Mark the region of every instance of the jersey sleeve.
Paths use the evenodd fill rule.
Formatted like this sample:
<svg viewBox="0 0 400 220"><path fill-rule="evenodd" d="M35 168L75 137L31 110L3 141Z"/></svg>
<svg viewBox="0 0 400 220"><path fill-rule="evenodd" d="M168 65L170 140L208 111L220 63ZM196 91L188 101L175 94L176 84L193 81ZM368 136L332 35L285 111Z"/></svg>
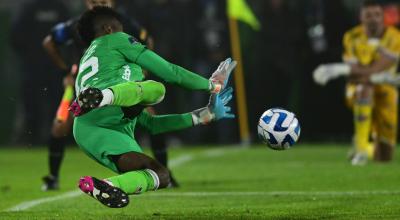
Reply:
<svg viewBox="0 0 400 220"><path fill-rule="evenodd" d="M74 23L71 19L70 21L58 23L56 26L54 26L50 33L53 39L56 44L63 45L73 38L74 24Z"/></svg>
<svg viewBox="0 0 400 220"><path fill-rule="evenodd" d="M146 129L149 133L153 135L158 134L175 131L185 129L193 126L192 118L191 113L178 114L160 115L152 115L146 111L143 111L137 118L138 125Z"/></svg>
<svg viewBox="0 0 400 220"><path fill-rule="evenodd" d="M183 68L177 65L170 63L150 50L146 50L141 53L137 60L137 64L143 68L149 71L158 77L169 83L181 86L181 87L192 90L198 90L209 91L209 80L201 76Z"/></svg>
<svg viewBox="0 0 400 220"><path fill-rule="evenodd" d="M344 62L349 63L356 63L359 61L354 53L354 49L353 40L350 32L348 32L344 35L343 40L343 53L342 58Z"/></svg>
<svg viewBox="0 0 400 220"><path fill-rule="evenodd" d="M391 34L389 39L385 45L380 45L379 50L382 53L388 57L394 59L392 60L396 60L399 58L400 52L400 33L396 31L397 32L391 32L394 34Z"/></svg>
<svg viewBox="0 0 400 220"><path fill-rule="evenodd" d="M122 33L115 36L119 37L117 45L115 44L119 52L129 61L137 64L144 69L149 71L166 82L169 83L181 86L181 87L192 90L198 90L209 91L209 80L201 76L183 68L174 64L170 63L138 42L135 38L127 34Z"/></svg>

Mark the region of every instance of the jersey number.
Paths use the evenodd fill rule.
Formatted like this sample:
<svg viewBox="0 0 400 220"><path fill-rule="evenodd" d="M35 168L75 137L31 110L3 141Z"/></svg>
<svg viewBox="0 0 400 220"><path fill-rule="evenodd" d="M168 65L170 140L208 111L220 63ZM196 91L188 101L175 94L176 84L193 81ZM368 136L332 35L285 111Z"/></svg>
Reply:
<svg viewBox="0 0 400 220"><path fill-rule="evenodd" d="M75 84L76 89L76 93L78 96L82 89L85 89L84 85L87 80L92 77L97 73L99 69L98 58L96 57L92 57L90 58L80 65L79 72L78 74L80 74L88 68L91 67L91 71L86 74L81 78L80 85L78 83L78 79L76 82L76 86Z"/></svg>

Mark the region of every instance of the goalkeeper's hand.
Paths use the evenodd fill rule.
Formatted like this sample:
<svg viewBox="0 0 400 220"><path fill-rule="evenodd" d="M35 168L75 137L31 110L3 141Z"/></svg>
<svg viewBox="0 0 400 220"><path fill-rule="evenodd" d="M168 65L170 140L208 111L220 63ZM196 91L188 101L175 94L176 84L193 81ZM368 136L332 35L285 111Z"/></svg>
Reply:
<svg viewBox="0 0 400 220"><path fill-rule="evenodd" d="M224 89L228 83L229 78L231 73L238 63L230 58L227 58L225 61L221 62L217 69L212 75L209 80L210 80L210 89L211 93L218 93Z"/></svg>
<svg viewBox="0 0 400 220"><path fill-rule="evenodd" d="M215 120L219 120L225 118L235 118L235 115L231 113L231 107L227 106L227 104L231 101L233 97L232 92L233 94L233 90L232 87L229 87L225 89L219 94L212 94L210 97L210 101L207 107L208 107L211 113L215 116Z"/></svg>
<svg viewBox="0 0 400 220"><path fill-rule="evenodd" d="M231 107L227 106L227 105L231 100L233 96L232 97L233 88L229 87L225 89L219 94L211 94L209 103L206 107L193 111L192 114L193 124L195 125L202 124L204 125L210 123L211 121L215 121L220 120L226 118L235 118L235 115L231 113Z"/></svg>
<svg viewBox="0 0 400 220"><path fill-rule="evenodd" d="M314 70L313 74L313 78L316 83L320 85L326 85L329 81L337 78L341 76L345 76L350 74L351 70L351 68L349 64L341 63L334 63L330 64L326 64L320 65Z"/></svg>
<svg viewBox="0 0 400 220"><path fill-rule="evenodd" d="M392 74L393 73L386 72L382 72L380 73L372 74L370 77L370 81L375 84L388 84L396 86L400 86L400 76Z"/></svg>

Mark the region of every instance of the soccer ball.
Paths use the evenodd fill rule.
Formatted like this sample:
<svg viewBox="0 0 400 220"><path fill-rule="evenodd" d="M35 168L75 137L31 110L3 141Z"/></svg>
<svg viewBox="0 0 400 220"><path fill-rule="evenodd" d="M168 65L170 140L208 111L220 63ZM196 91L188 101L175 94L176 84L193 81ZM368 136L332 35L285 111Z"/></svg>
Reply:
<svg viewBox="0 0 400 220"><path fill-rule="evenodd" d="M299 122L294 113L288 111L284 109L278 108L273 108L264 112L260 118L258 125L258 134L261 139L271 148L275 150L284 150L289 148L296 143L300 135L301 128Z"/></svg>

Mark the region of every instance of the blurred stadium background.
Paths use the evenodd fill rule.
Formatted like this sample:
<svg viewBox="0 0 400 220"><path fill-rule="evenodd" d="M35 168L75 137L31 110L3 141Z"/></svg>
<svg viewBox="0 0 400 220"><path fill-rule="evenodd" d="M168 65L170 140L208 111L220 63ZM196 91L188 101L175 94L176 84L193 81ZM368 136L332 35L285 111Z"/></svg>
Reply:
<svg viewBox="0 0 400 220"><path fill-rule="evenodd" d="M103 177L113 174L92 161L77 148L70 147L63 166L59 192L40 192L41 178L47 171L47 144L52 121L63 91L62 84L63 74L52 63L42 47L43 39L54 25L73 16L79 16L85 9L84 0L0 0L0 9L0 192L3 196L0 205L0 219L113 219L154 218L171 219L199 217L204 219L229 217L247 219L400 219L398 184L400 180L396 172L400 167L397 150L394 162L385 165L372 163L364 167L353 167L345 160L346 152L350 149L353 130L352 113L344 105L345 79L335 80L323 88L313 83L312 72L318 64L341 61L342 52L342 37L344 32L359 22L358 10L363 0L246 0L260 24L260 29L238 21L238 35L230 33L226 1L218 0L116 0L117 9L125 11L143 25L155 39L155 51L170 61L208 77L221 60L231 55L231 39L239 37L243 60L245 95L251 148L223 147L243 143L239 130L239 116L234 120L224 120L206 127L196 127L185 131L168 134L169 147L180 146L196 146L191 148L175 148L170 151L170 167L181 184L181 188L151 193L136 197L128 208L121 210L101 209L99 205L77 191L76 182L81 175L93 174ZM302 127L300 145L289 151L281 152L266 150L257 137L257 123L261 114L270 107L283 107L297 114ZM202 107L209 101L206 95L168 86L166 99L157 108L158 113L181 113ZM385 23L400 25L400 0L382 0L385 5ZM238 115L236 89L234 111ZM149 137L139 137L145 146ZM68 144L75 145L71 136ZM67 49L61 53L71 53ZM29 210L25 212L9 212Z"/></svg>
<svg viewBox="0 0 400 220"><path fill-rule="evenodd" d="M361 0L336 1L318 0L247 0L261 24L261 30L255 30L243 23L239 23L240 39L242 50L250 133L253 141L257 142L256 133L256 124L261 113L268 108L278 106L286 108L296 113L300 119L303 129L301 141L350 141L352 132L351 113L344 106L344 81L335 81L323 89L313 83L311 75L313 69L320 63L337 61L341 60L341 44L343 33L358 22L358 10ZM83 0L1 0L0 5L1 30L0 41L0 97L2 101L0 120L0 145L42 145L46 143L52 119L62 92L62 75L53 65L41 46L41 42L53 25L71 16L77 16L85 10ZM211 0L117 0L117 7L126 11L146 27L154 38L156 51L169 60L208 76L221 59L230 55L230 40L225 1ZM210 128L195 128L190 130L191 135L182 135L188 131L169 135L169 140L175 143L193 144L212 143L226 144L240 142L237 120L221 122ZM176 113L188 111L201 106L207 102L207 97L201 94L185 92L175 88L170 88L165 101L158 107L160 113ZM398 24L398 1L387 1L386 18L388 22Z"/></svg>

